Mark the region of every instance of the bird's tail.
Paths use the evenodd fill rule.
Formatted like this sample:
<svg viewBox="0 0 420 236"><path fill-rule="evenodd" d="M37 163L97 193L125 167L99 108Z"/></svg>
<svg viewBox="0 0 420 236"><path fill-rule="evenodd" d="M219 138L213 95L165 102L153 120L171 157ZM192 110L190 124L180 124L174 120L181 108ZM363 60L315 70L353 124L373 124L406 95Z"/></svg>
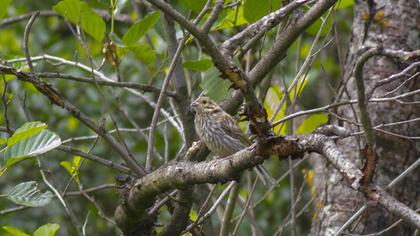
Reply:
<svg viewBox="0 0 420 236"><path fill-rule="evenodd" d="M270 186L278 184L276 182L276 181L265 168L263 165L259 165L255 167L255 170L257 175L265 186Z"/></svg>

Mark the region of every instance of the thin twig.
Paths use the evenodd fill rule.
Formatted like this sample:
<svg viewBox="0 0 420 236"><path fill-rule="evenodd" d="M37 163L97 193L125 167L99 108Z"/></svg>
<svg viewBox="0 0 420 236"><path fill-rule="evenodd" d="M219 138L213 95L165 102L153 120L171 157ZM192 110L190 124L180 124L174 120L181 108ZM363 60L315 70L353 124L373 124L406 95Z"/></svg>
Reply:
<svg viewBox="0 0 420 236"><path fill-rule="evenodd" d="M78 164L74 170L72 169L71 177L69 179L63 191L63 196L66 193L72 182L76 177L78 175L79 171L83 164L85 160L83 157L82 159ZM98 143L99 139L98 137L97 139L95 139L93 144L91 146L86 153L89 154L96 144Z"/></svg>
<svg viewBox="0 0 420 236"><path fill-rule="evenodd" d="M24 210L28 209L32 209L31 207L23 206L17 206L15 207L14 207L6 209L0 211L0 215L4 215L6 214L13 213Z"/></svg>
<svg viewBox="0 0 420 236"><path fill-rule="evenodd" d="M188 226L186 228L182 233L185 233L189 231L195 227L196 226L201 224L216 211L217 208L221 203L224 198L237 183L236 184L233 180L224 190L219 197L214 203L212 207L202 216L202 218L197 219L197 220Z"/></svg>
<svg viewBox="0 0 420 236"><path fill-rule="evenodd" d="M264 201L277 186L278 188L279 183L285 179L290 173L290 168L289 168L286 173L284 173L281 177L276 180L276 185L272 185L264 194L261 198L256 201L256 203L254 203L252 207L254 208L256 207ZM305 156L305 157L298 161L293 165L293 168L296 168L308 158L308 155Z"/></svg>
<svg viewBox="0 0 420 236"><path fill-rule="evenodd" d="M142 84L134 82L120 82L108 80L97 80L96 83L107 86L129 88L138 89L144 92L149 92L158 93L162 90L158 88L151 85ZM75 81L86 83L91 83L91 84L95 83L95 81L87 77L71 75L72 74L65 74L58 72L40 72L42 73L37 73L35 74L39 77L46 78L58 78ZM173 98L175 98L178 96L176 94L170 91L166 91L166 95Z"/></svg>
<svg viewBox="0 0 420 236"><path fill-rule="evenodd" d="M235 183L235 184L231 190L229 196L225 209L222 221L221 223L220 236L228 236L231 223L231 221L233 213L236 203L239 193L240 188L240 184L239 183Z"/></svg>
<svg viewBox="0 0 420 236"><path fill-rule="evenodd" d="M133 175L134 173L128 168L123 165L120 164L104 158L102 158L93 154L84 152L75 148L69 146L63 145L61 145L56 149L66 152L83 157L90 160L106 166L110 168L115 169L121 172L126 174Z"/></svg>
<svg viewBox="0 0 420 236"><path fill-rule="evenodd" d="M409 71L415 68L420 66L420 61L418 61L413 63L400 72L392 75L384 79L378 81L375 85L375 87L378 87L390 82L391 82L404 76L408 74Z"/></svg>
<svg viewBox="0 0 420 236"><path fill-rule="evenodd" d="M290 176L290 196L291 202L290 200L291 206L290 205L291 219L291 234L292 236L296 236L297 235L296 232L296 209L295 190L295 181L293 167L293 162L290 156L289 159Z"/></svg>
<svg viewBox="0 0 420 236"><path fill-rule="evenodd" d="M297 213L297 217L300 217L312 204L316 198L316 196L313 196L310 201L307 202L303 208L302 206L302 209ZM276 232L275 234L274 232L274 236L281 235L281 233L284 228L285 227L291 223L291 220L287 221L287 222L282 224Z"/></svg>
<svg viewBox="0 0 420 236"><path fill-rule="evenodd" d="M94 140L98 137L100 137L97 135L92 135L88 136L81 136L69 138L62 141L62 144L65 144L70 142L79 141ZM115 128L117 129L110 130L109 133L112 134L117 132L118 129L118 132L134 132L132 133L138 132L138 129L136 128ZM159 122L158 122L157 126L168 122L169 120L170 119L166 119ZM148 131L150 130L150 127L148 127L140 129L141 132ZM175 116L171 117L174 118L175 118ZM0 130L1 132L1 128L0 126Z"/></svg>
<svg viewBox="0 0 420 236"><path fill-rule="evenodd" d="M318 42L321 37L321 34L327 22L327 20L330 15L332 11L332 9L330 9L327 15L325 20L322 23L311 45L308 55L299 70L289 87L288 86L287 90L283 95L279 104L276 108L269 122L273 122L278 113L281 109L282 108L284 103L288 97L290 93L296 86L301 79L302 76L305 71L308 71L315 57L319 52L311 53L315 50L315 46ZM303 83L306 76L304 76L303 80L302 78L302 83Z"/></svg>
<svg viewBox="0 0 420 236"><path fill-rule="evenodd" d="M39 158L37 158L38 167L44 182L53 192L63 206L66 212L69 216L77 231L79 235L83 235L83 234L81 230L82 227L76 217L71 208L67 204L63 197L62 197L60 192L48 181L44 172L41 162Z"/></svg>
<svg viewBox="0 0 420 236"><path fill-rule="evenodd" d="M29 49L28 45L29 37L30 30L35 20L40 13L38 12L40 11L35 11L37 12L34 12L27 24L25 28L23 41L23 47L25 54L26 61L28 65L30 73L34 74L34 70L30 55Z"/></svg>
<svg viewBox="0 0 420 236"><path fill-rule="evenodd" d="M62 196L67 197L72 197L79 196L83 194L82 192L87 193L92 193L103 190L108 189L113 189L115 188L115 184L114 183L110 184L103 184L98 186L92 187L77 191L72 191L68 192Z"/></svg>
<svg viewBox="0 0 420 236"><path fill-rule="evenodd" d="M400 84L394 89L393 90L388 92L385 95L384 93L384 97L386 97L393 93L394 93L404 86L413 79L419 79L420 72L418 72L416 73L404 81Z"/></svg>
<svg viewBox="0 0 420 236"><path fill-rule="evenodd" d="M148 212L149 215L153 215L156 214L157 211L170 200L174 200L174 198L173 198L178 192L178 190L175 190L171 192L166 196L159 201L155 203L155 204Z"/></svg>
<svg viewBox="0 0 420 236"><path fill-rule="evenodd" d="M231 55L237 46L243 43L248 41L252 37L267 31L274 27L279 23L289 14L295 10L303 4L304 4L310 1L306 0L296 0L281 8L265 16L256 22L250 25L245 29L230 38L223 43L222 46L223 49L227 55Z"/></svg>
<svg viewBox="0 0 420 236"><path fill-rule="evenodd" d="M0 28L3 28L12 24L20 22L30 18L35 12L30 12L22 15L10 17L2 20L0 22ZM131 16L123 14L118 14L115 18L115 20L126 24L133 24L134 22L131 17ZM52 10L41 10L39 16L46 17L54 16L61 17L58 13ZM110 16L108 12L109 11L99 10L95 10L95 12L106 20L109 21L111 17Z"/></svg>
<svg viewBox="0 0 420 236"><path fill-rule="evenodd" d="M380 231L375 233L365 234L352 234L350 233L346 235L363 236L378 236L385 235L387 231L391 230L393 228L399 224L403 221L403 219L399 219L388 227ZM416 211L416 212L420 212L420 208L419 207Z"/></svg>
<svg viewBox="0 0 420 236"><path fill-rule="evenodd" d="M116 225L115 221L107 216L106 215L102 209L97 202L96 202L94 197L92 196L91 196L82 189L82 186L80 189L81 194L89 201L94 205L98 212L98 215L104 219L106 221L112 224L112 225Z"/></svg>
<svg viewBox="0 0 420 236"><path fill-rule="evenodd" d="M164 80L162 87L151 122L148 141L148 146L146 160L146 170L149 171L152 169L153 154L154 140L154 133L160 114L160 110L166 95L165 91L167 90L170 81L176 65L179 57L180 57L182 50L187 39L188 38L184 36L180 43L179 44L174 56L172 59L168 72Z"/></svg>
<svg viewBox="0 0 420 236"><path fill-rule="evenodd" d="M334 233L334 236L338 236L342 234L345 229L347 228L358 218L369 208L367 207L373 203L369 202L365 204L354 214ZM406 176L414 170L419 166L420 166L420 159L417 160L417 161L412 164L404 171L398 176L391 181L386 187L385 190L389 189L393 187L397 184Z"/></svg>
<svg viewBox="0 0 420 236"><path fill-rule="evenodd" d="M223 10L224 0L216 0L215 4L211 13L207 20L204 24L201 30L204 32L209 32L209 31L214 23L217 19L221 11Z"/></svg>
<svg viewBox="0 0 420 236"><path fill-rule="evenodd" d="M10 127L10 122L8 116L8 102L9 104L7 92L8 88L8 83L4 75L2 75L3 82L4 84L2 94L2 101L4 109L3 116L6 124L5 131L6 133L10 134L12 131Z"/></svg>
<svg viewBox="0 0 420 236"><path fill-rule="evenodd" d="M258 178L255 178L255 180L248 195L248 197L244 207L236 224L232 233L232 236L234 236L236 235L238 230L239 230L239 227L243 220L245 215L247 212L249 207L252 202L252 196L254 192L256 185L258 181Z"/></svg>
<svg viewBox="0 0 420 236"><path fill-rule="evenodd" d="M90 67L78 62L68 60L58 57L47 54L43 54L43 55L31 57L31 60L34 61L44 60L48 61L50 60L58 62L67 65L69 65L77 67L85 71L90 72L91 72L91 67ZM122 88L126 91L127 91L132 94L145 100L151 107L156 108L156 104L153 102L146 96L131 88ZM162 114L166 117L170 119L171 124L182 134L182 130L177 122L173 119L169 113L163 109L162 110ZM101 80L114 82L116 81L110 78L109 78L104 74L100 71L94 70L93 72L97 78L99 82ZM17 59L12 59L5 62L7 63L14 63L19 62L26 61L26 58L15 58Z"/></svg>
<svg viewBox="0 0 420 236"><path fill-rule="evenodd" d="M120 156L137 174L141 175L145 175L146 172L142 166L131 156L129 152L122 147L121 144L114 139L111 134L109 134L105 128L99 126L94 122L85 114L79 109L71 103L55 89L50 85L39 80L26 72L18 71L14 68L5 66L0 64L0 71L9 74L13 74L20 80L33 84L35 88L46 96L53 104L63 108L89 128L102 137Z"/></svg>

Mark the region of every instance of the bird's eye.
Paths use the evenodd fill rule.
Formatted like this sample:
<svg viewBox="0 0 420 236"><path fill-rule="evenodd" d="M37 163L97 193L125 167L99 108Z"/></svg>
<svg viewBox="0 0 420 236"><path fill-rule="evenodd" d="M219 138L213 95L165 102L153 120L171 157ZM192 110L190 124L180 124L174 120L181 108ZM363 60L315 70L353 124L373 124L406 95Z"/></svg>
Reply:
<svg viewBox="0 0 420 236"><path fill-rule="evenodd" d="M207 104L207 100L206 102L204 99L203 104Z"/></svg>

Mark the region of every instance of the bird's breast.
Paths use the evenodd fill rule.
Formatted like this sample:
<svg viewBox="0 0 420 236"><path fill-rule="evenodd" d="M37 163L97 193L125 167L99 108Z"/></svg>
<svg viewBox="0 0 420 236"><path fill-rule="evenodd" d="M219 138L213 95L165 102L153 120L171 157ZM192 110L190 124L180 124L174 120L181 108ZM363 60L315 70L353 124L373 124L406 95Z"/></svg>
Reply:
<svg viewBox="0 0 420 236"><path fill-rule="evenodd" d="M231 155L232 154L247 147L248 146L236 138L231 136L230 134L225 132L222 127L217 120L210 117L196 116L195 121L195 127L197 133L200 138L212 152L217 154L222 157Z"/></svg>

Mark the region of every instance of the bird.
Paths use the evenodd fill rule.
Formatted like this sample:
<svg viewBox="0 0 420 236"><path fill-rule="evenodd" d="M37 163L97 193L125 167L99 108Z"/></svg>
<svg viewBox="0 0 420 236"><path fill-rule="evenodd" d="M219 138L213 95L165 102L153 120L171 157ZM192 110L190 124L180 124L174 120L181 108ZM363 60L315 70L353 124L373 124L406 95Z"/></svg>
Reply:
<svg viewBox="0 0 420 236"><path fill-rule="evenodd" d="M207 96L200 96L191 104L191 108L195 111L195 116L194 123L196 132L200 139L200 140L204 142L211 152L219 155L219 158L224 158L250 146L252 143L245 135L242 131L237 121L220 107L217 103ZM271 185L275 184L275 181L263 166L256 166L256 173L264 184L267 185L267 180Z"/></svg>

